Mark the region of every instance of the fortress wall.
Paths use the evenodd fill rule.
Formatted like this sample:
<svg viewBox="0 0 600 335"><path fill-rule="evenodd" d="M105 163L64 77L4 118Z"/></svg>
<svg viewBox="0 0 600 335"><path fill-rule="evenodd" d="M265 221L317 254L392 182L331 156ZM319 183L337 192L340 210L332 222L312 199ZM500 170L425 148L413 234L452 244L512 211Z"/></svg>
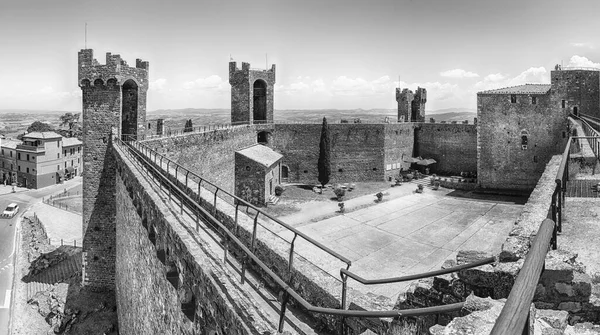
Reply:
<svg viewBox="0 0 600 335"><path fill-rule="evenodd" d="M222 254L216 256L193 228L185 227L180 221L178 213L173 213L151 188L136 170L131 168L130 162L123 158L123 154L117 149L115 154L119 173L116 182L116 283L119 329L121 334L254 334L266 331L275 333L274 324L278 320L266 320L258 304L251 300L240 284L239 274L230 272L222 266ZM166 273L177 268L177 288L167 280ZM182 306L191 302L191 319L182 312ZM150 240L153 233L155 237L155 243Z"/></svg>
<svg viewBox="0 0 600 335"><path fill-rule="evenodd" d="M576 106L578 114L585 114L600 117L600 71L578 70L566 70L564 71L551 71L551 77L552 89L560 100L565 99L566 101L565 109L569 112L573 113Z"/></svg>
<svg viewBox="0 0 600 335"><path fill-rule="evenodd" d="M480 187L485 188L508 189L524 191L532 191L553 154L561 154L568 137L567 128L566 109L560 108L560 102L549 95L537 95L537 104L532 104L530 94L516 94L517 102L511 103L510 94L478 94L478 123L477 127L478 147L478 182ZM522 148L522 131L527 132L527 149Z"/></svg>
<svg viewBox="0 0 600 335"><path fill-rule="evenodd" d="M384 131L385 176L385 180L391 181L398 176L401 168L406 170L410 167L410 163L403 162L403 157L412 157L413 153L415 125L414 123L396 123L394 124L385 124Z"/></svg>
<svg viewBox="0 0 600 335"><path fill-rule="evenodd" d="M384 152L385 124L347 124L329 124L330 134L331 162L331 182L383 181L385 173ZM318 184L318 173L317 166L319 151L319 146L322 124L275 124L273 149L284 155L282 164L289 167L289 180L295 182L302 182L314 184Z"/></svg>
<svg viewBox="0 0 600 335"><path fill-rule="evenodd" d="M256 129L252 127L223 129L202 133L194 133L144 141L143 143L162 154L229 192L234 193L235 159L235 151L249 146L256 143Z"/></svg>
<svg viewBox="0 0 600 335"><path fill-rule="evenodd" d="M426 158L431 158L435 159L437 163L429 166L431 173L451 175L457 175L461 172L477 172L477 130L476 125L458 124L423 123L416 132L416 155Z"/></svg>

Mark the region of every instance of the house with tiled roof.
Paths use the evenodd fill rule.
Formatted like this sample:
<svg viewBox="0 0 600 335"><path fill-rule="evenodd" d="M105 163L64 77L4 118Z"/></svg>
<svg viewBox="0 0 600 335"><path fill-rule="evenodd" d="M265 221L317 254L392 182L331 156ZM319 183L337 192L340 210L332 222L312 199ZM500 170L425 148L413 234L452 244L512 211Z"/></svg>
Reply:
<svg viewBox="0 0 600 335"><path fill-rule="evenodd" d="M33 188L40 188L59 183L67 179L81 174L82 160L82 142L75 138L65 138L54 132L32 132L23 135L22 140L1 140L0 145L0 175L3 183L16 183L22 187Z"/></svg>
<svg viewBox="0 0 600 335"><path fill-rule="evenodd" d="M264 206L267 202L275 193L275 187L281 183L281 163L283 156L265 145L260 144L256 144L249 147L239 150L235 152L235 189L236 195L255 205Z"/></svg>

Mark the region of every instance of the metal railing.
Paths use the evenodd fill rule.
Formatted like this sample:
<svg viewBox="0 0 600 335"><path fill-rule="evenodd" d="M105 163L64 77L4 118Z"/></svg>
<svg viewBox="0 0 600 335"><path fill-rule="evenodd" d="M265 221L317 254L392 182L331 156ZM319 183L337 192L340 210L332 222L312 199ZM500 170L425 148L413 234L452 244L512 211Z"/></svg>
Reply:
<svg viewBox="0 0 600 335"><path fill-rule="evenodd" d="M519 334L530 334L530 307L542 272L549 247L553 250L557 250L557 233L562 231L563 213L565 202L566 185L569 177L568 164L570 157L571 146L574 140L579 137L570 137L564 149L555 181L555 185L547 217L541 224L528 252L523 265L510 292L507 300L492 330L490 335Z"/></svg>
<svg viewBox="0 0 600 335"><path fill-rule="evenodd" d="M282 296L279 325L279 331L283 330L287 302L292 298L306 310L310 312L334 315L342 317L340 334L345 334L344 318L349 317L383 318L403 316L415 316L460 311L464 306L464 302L446 305L405 310L376 311L354 310L346 310L347 282L347 277L370 284L390 283L430 277L435 275L454 272L494 262L496 258L489 258L476 262L442 270L415 275L402 277L372 280L365 280L349 271L351 261L322 244L283 222L271 216L242 199L225 191L159 154L155 151L138 142L126 142L116 138L114 143L119 147L150 176L160 185L160 190L168 193L170 199L174 198L179 200L180 214L184 214L184 208L189 210L187 214L195 216L196 224L196 231L198 231L200 218L207 221L221 232L224 237L223 247L224 253L224 260L227 261L228 249L234 246L243 252L242 261L241 281L244 282L246 265L249 260L254 261L257 266L281 288ZM315 246L347 264L346 269L340 268L340 274L342 281L342 303L339 309L315 306L308 302L291 288L291 282L285 281L272 271L255 253L259 213L265 216L294 233L290 249L287 273L288 281L292 278L294 254L294 243L298 235ZM235 200L235 226L234 232L217 219L217 191L227 194ZM239 238L238 214L240 205L257 211L253 221L252 237L248 248ZM213 209L212 213L201 205L203 200L199 194L203 183L212 185L216 190L213 197ZM198 186L198 192L191 196L187 190L182 189L184 185L189 190L188 181L191 174L200 179ZM178 178L181 174L180 170L185 171L185 184ZM172 174L171 163L175 168L175 175ZM162 168L167 161L167 169Z"/></svg>

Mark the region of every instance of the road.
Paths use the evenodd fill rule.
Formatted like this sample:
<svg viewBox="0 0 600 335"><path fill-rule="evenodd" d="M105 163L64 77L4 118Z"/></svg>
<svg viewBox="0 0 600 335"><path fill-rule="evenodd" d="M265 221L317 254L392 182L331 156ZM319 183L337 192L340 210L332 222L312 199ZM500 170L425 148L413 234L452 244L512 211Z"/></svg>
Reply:
<svg viewBox="0 0 600 335"><path fill-rule="evenodd" d="M36 202L41 201L43 197L60 192L66 188L71 188L81 183L81 178L79 177L64 184L55 185L37 190L25 190L21 188L15 193L10 193L10 186L0 185L0 215L4 210L8 204L14 202L18 204L20 208L18 214L12 218L0 218L0 334L7 334L9 325L11 294L13 285L14 273L15 249L15 241L18 223L22 214L26 212L29 207Z"/></svg>

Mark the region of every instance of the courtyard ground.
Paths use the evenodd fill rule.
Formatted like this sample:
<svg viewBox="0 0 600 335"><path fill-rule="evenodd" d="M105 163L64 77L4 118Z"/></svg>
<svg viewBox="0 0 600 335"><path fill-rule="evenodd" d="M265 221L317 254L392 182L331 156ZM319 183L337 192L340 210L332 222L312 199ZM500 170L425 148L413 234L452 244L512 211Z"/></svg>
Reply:
<svg viewBox="0 0 600 335"><path fill-rule="evenodd" d="M307 203L301 212L279 218L285 222L291 224L309 236L347 257L352 261L351 271L366 279L387 278L438 270L445 260L454 258L459 250L475 250L497 253L520 213L527 198L481 195L470 192L441 189L435 191L426 187L424 193L415 193L416 183L407 183L387 190L382 203L376 203L373 194L346 201L348 212L333 214L338 204L319 204ZM310 259L333 277L339 279L340 262L330 257L322 257L323 252L306 242L296 242L297 253ZM348 285L365 293L370 292L395 299L406 290L410 282L367 287L350 280ZM288 240L292 237L291 232L280 230L279 235Z"/></svg>

